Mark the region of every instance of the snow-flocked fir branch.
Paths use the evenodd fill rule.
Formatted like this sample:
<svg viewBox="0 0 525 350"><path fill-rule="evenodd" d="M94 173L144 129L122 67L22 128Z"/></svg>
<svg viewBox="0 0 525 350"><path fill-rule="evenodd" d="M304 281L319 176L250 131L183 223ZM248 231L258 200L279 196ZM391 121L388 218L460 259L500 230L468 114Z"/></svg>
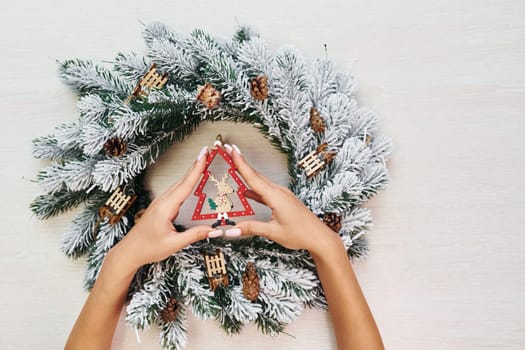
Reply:
<svg viewBox="0 0 525 350"><path fill-rule="evenodd" d="M129 53L118 53L113 63L115 71L119 73L122 77L127 79L131 81L137 81L143 77L147 72L151 65L146 57L140 55L133 52Z"/></svg>
<svg viewBox="0 0 525 350"><path fill-rule="evenodd" d="M145 53L118 53L109 69L85 60L68 60L59 64L59 76L79 94L79 122L61 124L49 135L33 140L33 156L52 161L38 173L37 179L44 193L33 201L31 208L37 217L46 219L86 202L85 208L72 222L62 241L62 250L69 257L76 258L87 255L88 266L85 277L85 288L92 288L107 252L132 228L136 211L148 206L151 199L143 183L144 171L168 148L187 137L204 121L224 120L249 123L259 129L272 144L287 156L291 190L316 214L335 213L342 217L341 237L350 258L362 257L367 251L366 232L370 229L372 220L370 210L362 207L363 203L384 188L388 181L387 161L391 151L391 141L379 132L377 115L358 105L355 95L356 83L350 74L338 71L333 63L323 59L308 63L295 49L285 48L271 52L258 34L248 27L240 27L230 41L216 38L199 29L187 35L173 31L157 21L145 27L144 34L147 49ZM187 314L191 312L201 319L216 318L228 334L239 333L245 323L254 322L263 333L275 335L283 331L286 325L297 318L305 307L326 308L326 300L316 274L315 266L308 252L288 250L262 237L230 241L218 239L193 244L163 261L142 267L132 282L126 321L140 331L156 325L160 328L161 344L165 349L182 349L187 341ZM118 186L138 194L138 199L115 226L99 217L98 210ZM221 248L226 256L230 287L219 287L214 293L209 288L202 253ZM310 179L297 166L298 161L325 141L337 155L325 169ZM133 88L154 62L159 72L168 74L170 80L162 89L149 91L146 97L126 100ZM241 277L248 261L254 261L260 281L260 295L253 303L242 295ZM222 100L218 107L209 110L196 100L197 87L208 82L221 92ZM268 78L269 97L263 101L255 100L250 93L250 81L262 74ZM127 143L127 151L119 157L107 155L104 149L107 140L116 137ZM316 107L326 123L325 133L315 133L308 124L311 107ZM180 303L180 311L174 320L165 323L160 315L171 297Z"/></svg>
<svg viewBox="0 0 525 350"><path fill-rule="evenodd" d="M170 292L166 278L166 273L163 268L161 263L155 263L150 266L148 276L151 276L147 282L145 282L141 290L135 293L127 308L127 314L126 319L128 323L141 330L146 330L152 325L158 322L160 318L160 314L163 308L162 306L167 302Z"/></svg>
<svg viewBox="0 0 525 350"><path fill-rule="evenodd" d="M93 245L89 248L87 263L87 269L84 278L84 287L89 290L92 288L98 276L105 257L108 252L118 241L124 237L125 233L129 230L130 226L129 220L124 216L121 221L117 222L115 225L110 225L107 219L100 224L97 234L96 232L97 237Z"/></svg>
<svg viewBox="0 0 525 350"><path fill-rule="evenodd" d="M78 93L82 95L90 93L109 94L115 94L125 96L127 95L132 87L130 84L127 84L106 69L95 65L91 61L71 60L67 60L59 64L59 75L63 80L67 84L77 91Z"/></svg>
<svg viewBox="0 0 525 350"><path fill-rule="evenodd" d="M73 258L78 258L86 254L94 241L94 236L99 219L98 214L94 209L88 207L73 220L68 230L63 237L61 247L66 256Z"/></svg>
<svg viewBox="0 0 525 350"><path fill-rule="evenodd" d="M46 194L40 195L34 199L30 206L31 209L36 216L41 219L47 219L49 218L65 212L70 209L76 207L87 200L90 194L84 191L71 192L64 189L51 194Z"/></svg>

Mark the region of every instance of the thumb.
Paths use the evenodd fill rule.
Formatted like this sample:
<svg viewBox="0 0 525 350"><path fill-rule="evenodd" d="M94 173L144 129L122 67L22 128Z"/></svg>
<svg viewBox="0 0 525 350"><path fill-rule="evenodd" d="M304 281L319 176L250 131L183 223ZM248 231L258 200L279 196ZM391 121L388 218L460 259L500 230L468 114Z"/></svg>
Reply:
<svg viewBox="0 0 525 350"><path fill-rule="evenodd" d="M243 235L255 235L264 237L274 241L276 232L274 225L270 222L265 222L253 220L246 220L248 221L243 221L237 224L235 227L240 229Z"/></svg>
<svg viewBox="0 0 525 350"><path fill-rule="evenodd" d="M178 232L172 236L173 238L172 242L174 247L177 251L191 244L204 239L208 237L208 233L213 230L210 226L203 225L199 225L191 228L183 232Z"/></svg>

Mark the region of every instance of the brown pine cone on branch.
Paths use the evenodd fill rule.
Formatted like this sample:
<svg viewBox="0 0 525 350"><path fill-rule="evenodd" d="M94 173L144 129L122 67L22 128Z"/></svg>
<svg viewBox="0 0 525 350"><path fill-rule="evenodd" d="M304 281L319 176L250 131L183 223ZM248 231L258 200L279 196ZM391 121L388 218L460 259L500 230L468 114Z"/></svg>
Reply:
<svg viewBox="0 0 525 350"><path fill-rule="evenodd" d="M315 132L322 133L326 130L326 126L325 122L323 118L316 107L311 107L310 112L310 123L311 127Z"/></svg>
<svg viewBox="0 0 525 350"><path fill-rule="evenodd" d="M161 313L161 318L164 323L166 323L174 321L178 315L178 314L180 310L180 305L175 298L170 298L167 304Z"/></svg>
<svg viewBox="0 0 525 350"><path fill-rule="evenodd" d="M268 80L267 76L263 75L259 75L259 76L251 80L250 85L250 92L253 98L260 101L267 99L268 95Z"/></svg>
<svg viewBox="0 0 525 350"><path fill-rule="evenodd" d="M196 98L205 105L207 109L212 109L216 107L220 104L221 98L221 93L213 87L209 82L204 85L198 87L197 94Z"/></svg>
<svg viewBox="0 0 525 350"><path fill-rule="evenodd" d="M253 262L248 262L242 277L243 286L242 291L243 289L243 294L246 299L251 301L255 301L258 297L260 291L259 278L257 274L256 268Z"/></svg>
<svg viewBox="0 0 525 350"><path fill-rule="evenodd" d="M109 139L108 139L104 145L104 149L107 155L110 155L116 157L120 157L127 151L128 147L127 142L124 140L118 137L114 137Z"/></svg>
<svg viewBox="0 0 525 350"><path fill-rule="evenodd" d="M336 214L337 213L325 213L323 217L323 223L324 223L334 231L338 233L342 227L342 218L341 216Z"/></svg>

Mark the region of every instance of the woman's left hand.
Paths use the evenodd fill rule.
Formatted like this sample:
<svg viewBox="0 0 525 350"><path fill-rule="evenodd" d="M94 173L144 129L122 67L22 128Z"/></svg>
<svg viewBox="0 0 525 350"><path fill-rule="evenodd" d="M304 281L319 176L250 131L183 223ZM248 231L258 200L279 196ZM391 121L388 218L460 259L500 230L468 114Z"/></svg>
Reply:
<svg viewBox="0 0 525 350"><path fill-rule="evenodd" d="M177 217L180 208L185 199L189 196L198 181L206 163L207 146L200 153L193 165L183 178L176 183L162 195L153 201L140 219L124 238L108 252L96 281L82 310L69 336L65 349L110 349L114 331L124 304L131 280L137 269L148 263L160 261L190 244L207 237L216 237L220 233L208 226L199 226L193 227L184 232L177 232L172 221Z"/></svg>
<svg viewBox="0 0 525 350"><path fill-rule="evenodd" d="M208 237L213 237L219 234L209 226L203 225L193 227L183 232L177 232L172 221L177 217L180 208L187 197L191 194L205 167L208 150L206 146L201 151L193 165L181 179L173 185L163 194L152 202L140 219L124 238L111 250L112 255L118 254L120 263L125 263L129 270L135 270L145 264L160 261L166 258L190 244Z"/></svg>

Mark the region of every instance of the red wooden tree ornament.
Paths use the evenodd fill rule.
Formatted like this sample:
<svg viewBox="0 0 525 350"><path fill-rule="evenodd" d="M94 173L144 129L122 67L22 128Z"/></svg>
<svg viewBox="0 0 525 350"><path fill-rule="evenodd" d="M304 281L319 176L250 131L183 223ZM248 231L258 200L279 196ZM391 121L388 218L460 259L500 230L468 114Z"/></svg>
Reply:
<svg viewBox="0 0 525 350"><path fill-rule="evenodd" d="M236 225L230 218L235 217L254 215L254 212L244 195L247 189L246 186L237 174L235 166L231 157L223 148L219 135L216 142L215 140L214 148L209 152L201 181L199 183L194 193L198 198L197 204L193 213L192 220L208 220L215 219L217 220L211 227L231 225ZM208 169L218 153L230 167L220 180L216 178ZM206 202L206 195L203 190L208 180L212 180L217 188L217 194L215 198L209 197ZM235 192L243 206L243 210L232 210L234 206L227 195ZM227 182L228 174L232 177L238 187L236 191L234 191ZM214 212L212 213L202 213L203 207L207 202Z"/></svg>

